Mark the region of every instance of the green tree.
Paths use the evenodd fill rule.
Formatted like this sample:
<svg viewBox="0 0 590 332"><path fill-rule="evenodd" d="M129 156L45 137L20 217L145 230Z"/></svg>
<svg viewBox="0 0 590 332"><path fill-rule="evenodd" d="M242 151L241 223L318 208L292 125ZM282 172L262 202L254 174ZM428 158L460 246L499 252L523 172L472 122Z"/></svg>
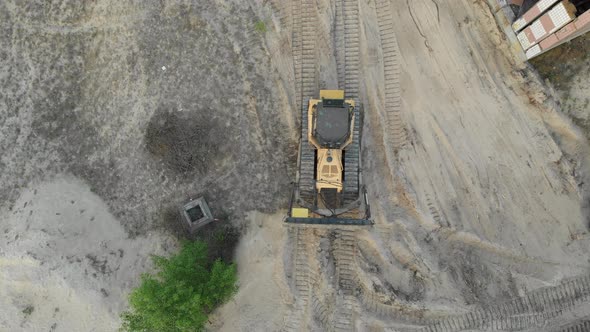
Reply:
<svg viewBox="0 0 590 332"><path fill-rule="evenodd" d="M207 246L203 241L184 242L179 253L169 258L158 256L153 256L153 260L158 271L156 275L142 274L141 284L131 292L129 299L131 310L125 312L121 315L123 322L121 330L126 331L156 331L160 332L193 331L201 331L207 319L207 315L216 307L229 299L237 291L237 273L235 264L227 264L221 261L217 260L211 264L207 262Z"/></svg>

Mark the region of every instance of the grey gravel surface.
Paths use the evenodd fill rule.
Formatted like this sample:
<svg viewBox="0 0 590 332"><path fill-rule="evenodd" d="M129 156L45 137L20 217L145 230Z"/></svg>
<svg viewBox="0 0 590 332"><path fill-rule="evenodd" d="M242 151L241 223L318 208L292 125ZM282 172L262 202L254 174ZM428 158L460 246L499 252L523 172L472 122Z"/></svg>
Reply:
<svg viewBox="0 0 590 332"><path fill-rule="evenodd" d="M4 2L0 2L0 143L0 204L10 207L21 191L32 183L64 173L83 179L107 204L131 235L143 234L147 229L164 225L174 228L175 220L165 220L177 206L190 197L205 193L215 213L240 217L245 210L271 211L286 205L292 173L287 167L288 163L290 129L283 123L290 111L277 95L267 53L260 32L254 28L258 19L248 5L239 1L214 2L106 1L94 2L62 1Z"/></svg>

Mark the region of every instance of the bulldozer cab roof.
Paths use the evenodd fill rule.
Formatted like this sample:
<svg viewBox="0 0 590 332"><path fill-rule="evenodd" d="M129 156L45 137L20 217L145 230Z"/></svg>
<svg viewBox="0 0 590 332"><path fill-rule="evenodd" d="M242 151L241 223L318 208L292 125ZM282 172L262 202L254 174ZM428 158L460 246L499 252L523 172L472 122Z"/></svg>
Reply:
<svg viewBox="0 0 590 332"><path fill-rule="evenodd" d="M349 109L349 105L341 101L337 103L330 100L324 100L317 104L317 110L315 120L315 129L314 136L320 145L327 148L340 148L347 140L350 134L350 123L352 114Z"/></svg>

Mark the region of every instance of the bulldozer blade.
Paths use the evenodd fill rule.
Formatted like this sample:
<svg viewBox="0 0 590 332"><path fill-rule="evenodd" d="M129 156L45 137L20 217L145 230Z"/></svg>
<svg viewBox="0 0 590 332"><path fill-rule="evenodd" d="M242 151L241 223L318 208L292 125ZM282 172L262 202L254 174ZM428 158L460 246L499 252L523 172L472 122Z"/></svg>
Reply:
<svg viewBox="0 0 590 332"><path fill-rule="evenodd" d="M287 224L296 225L329 225L352 226L368 226L373 225L373 221L366 219L360 219L338 218L302 218L288 217L284 220Z"/></svg>

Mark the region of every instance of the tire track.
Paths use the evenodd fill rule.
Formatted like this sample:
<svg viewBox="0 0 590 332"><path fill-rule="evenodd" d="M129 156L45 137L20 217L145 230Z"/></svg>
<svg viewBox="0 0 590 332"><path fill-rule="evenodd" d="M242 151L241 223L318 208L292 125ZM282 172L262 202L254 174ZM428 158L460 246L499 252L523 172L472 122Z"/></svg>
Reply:
<svg viewBox="0 0 590 332"><path fill-rule="evenodd" d="M327 305L316 296L312 296L312 300L311 304L314 318L320 323L322 329L327 331L331 331L331 326L330 322L332 321L332 317L333 313L329 306Z"/></svg>
<svg viewBox="0 0 590 332"><path fill-rule="evenodd" d="M336 269L336 281L341 301L336 309L335 318L333 325L336 331L354 331L354 321L355 291L358 283L356 279L356 262L355 231L347 229L340 229L335 232L336 237L334 241L333 253Z"/></svg>
<svg viewBox="0 0 590 332"><path fill-rule="evenodd" d="M443 332L460 331L470 329L499 330L519 330L546 326L547 322L569 310L578 304L587 302L590 298L590 275L569 279L556 286L543 288L530 292L525 295L500 304L480 309L461 315L449 317L441 320L420 330L426 332Z"/></svg>
<svg viewBox="0 0 590 332"><path fill-rule="evenodd" d="M296 294L296 298L294 307L287 317L285 322L284 331L300 331L308 320L309 314L309 308L313 276L313 271L310 265L310 252L307 244L314 240L311 237L310 229L298 227L289 227L289 234L291 242L295 244L292 257L294 280L294 286Z"/></svg>
<svg viewBox="0 0 590 332"><path fill-rule="evenodd" d="M346 75L345 74L345 61L346 47L344 27L344 15L343 4L342 0L335 1L334 33L334 45L337 71L338 87L340 90L345 88L344 84Z"/></svg>
<svg viewBox="0 0 590 332"><path fill-rule="evenodd" d="M436 206L432 201L429 195L426 192L425 197L426 195L426 202L430 213L437 224L441 227L450 227L450 224L446 220L443 224L443 219L442 219Z"/></svg>
<svg viewBox="0 0 590 332"><path fill-rule="evenodd" d="M335 3L335 20L334 29L335 51L337 69L338 85L340 89L344 90L347 98L354 99L356 104L359 105L359 92L360 36L359 5L358 0L340 0Z"/></svg>
<svg viewBox="0 0 590 332"><path fill-rule="evenodd" d="M345 52L344 55L344 89L348 98L353 98L358 106L359 102L359 68L360 38L359 34L360 30L359 11L359 5L358 0L343 0L342 4L343 20L343 36Z"/></svg>
<svg viewBox="0 0 590 332"><path fill-rule="evenodd" d="M393 146L395 152L405 148L408 142L407 134L401 112L400 73L400 55L393 25L393 14L389 0L376 0L376 10L377 20L383 55L384 75L384 89L385 93L384 100L384 105L387 131L385 136L388 141L386 145Z"/></svg>
<svg viewBox="0 0 590 332"><path fill-rule="evenodd" d="M585 332L590 331L590 316L581 319L575 322L567 324L556 329L552 330L552 332Z"/></svg>
<svg viewBox="0 0 590 332"><path fill-rule="evenodd" d="M359 297L364 309L383 317L407 324L419 325L434 324L437 320L433 317L441 317L445 313L432 310L420 308L395 302L388 301L385 296L376 292L363 283L360 283L360 292Z"/></svg>

